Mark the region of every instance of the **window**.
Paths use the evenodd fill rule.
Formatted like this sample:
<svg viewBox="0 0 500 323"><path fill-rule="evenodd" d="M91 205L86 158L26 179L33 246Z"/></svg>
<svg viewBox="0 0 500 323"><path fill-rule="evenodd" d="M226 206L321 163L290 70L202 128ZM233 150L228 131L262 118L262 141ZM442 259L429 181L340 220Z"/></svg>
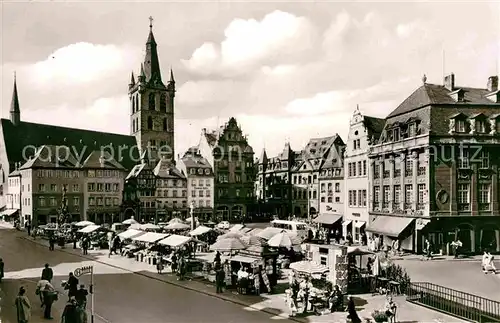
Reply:
<svg viewBox="0 0 500 323"><path fill-rule="evenodd" d="M356 162L352 163L352 170L353 168L352 172L354 177L356 176L356 163L354 163Z"/></svg>
<svg viewBox="0 0 500 323"><path fill-rule="evenodd" d="M194 191L190 191L192 192L191 196L194 197L196 197L196 191L192 190Z"/></svg>
<svg viewBox="0 0 500 323"><path fill-rule="evenodd" d="M384 203L388 203L390 199L390 186L387 186L387 185L383 187L383 201Z"/></svg>
<svg viewBox="0 0 500 323"><path fill-rule="evenodd" d="M423 208L425 192L426 188L426 185L424 184L418 184L418 199L417 204L418 202L417 208L419 209Z"/></svg>
<svg viewBox="0 0 500 323"><path fill-rule="evenodd" d="M210 190L206 190L206 194L205 192L206 197L210 197L211 195L211 191Z"/></svg>
<svg viewBox="0 0 500 323"><path fill-rule="evenodd" d="M367 166L367 165L366 161L363 161L363 175L366 176Z"/></svg>
<svg viewBox="0 0 500 323"><path fill-rule="evenodd" d="M362 162L360 161L358 161L358 173L360 177L362 173Z"/></svg>
<svg viewBox="0 0 500 323"><path fill-rule="evenodd" d="M470 202L470 188L469 184L459 184L458 187L458 198L459 210L469 210Z"/></svg>
<svg viewBox="0 0 500 323"><path fill-rule="evenodd" d="M375 185L373 194L374 206L377 207L378 207L380 199L380 186L376 186Z"/></svg>
<svg viewBox="0 0 500 323"><path fill-rule="evenodd" d="M97 190L98 192L102 192L104 188L104 187L103 183L97 183Z"/></svg>
<svg viewBox="0 0 500 323"><path fill-rule="evenodd" d="M110 192L111 190L111 183L105 183L105 190L106 192Z"/></svg>
<svg viewBox="0 0 500 323"><path fill-rule="evenodd" d="M358 148L357 145L357 140L354 140L353 143L353 150L356 150Z"/></svg>
<svg viewBox="0 0 500 323"><path fill-rule="evenodd" d="M39 184L39 191L41 192L45 192L45 185L43 184Z"/></svg>
<svg viewBox="0 0 500 323"><path fill-rule="evenodd" d="M56 201L55 197L51 197L50 200L50 206L56 206Z"/></svg>
<svg viewBox="0 0 500 323"><path fill-rule="evenodd" d="M152 130L153 128L153 121L151 116L148 116L147 121L147 128L148 130Z"/></svg>
<svg viewBox="0 0 500 323"><path fill-rule="evenodd" d="M393 199L395 204L397 204L401 203L401 196L400 198L401 190L401 186L399 185L395 185L394 188L394 194Z"/></svg>
<svg viewBox="0 0 500 323"><path fill-rule="evenodd" d="M486 126L484 121L482 120L476 120L476 132L481 133L485 133L486 131Z"/></svg>
<svg viewBox="0 0 500 323"><path fill-rule="evenodd" d="M413 201L413 186L411 185L405 185L405 209L407 209L411 208L411 205Z"/></svg>
<svg viewBox="0 0 500 323"><path fill-rule="evenodd" d="M410 156L406 156L405 163L405 175L406 177L414 175L413 174L413 160Z"/></svg>
<svg viewBox="0 0 500 323"><path fill-rule="evenodd" d="M73 192L79 192L79 185L77 184L73 184L72 189Z"/></svg>
<svg viewBox="0 0 500 323"><path fill-rule="evenodd" d="M336 193L340 193L340 183L335 183L335 191Z"/></svg>
<svg viewBox="0 0 500 323"><path fill-rule="evenodd" d="M338 197L335 197L335 203L340 203L340 197L336 196Z"/></svg>
<svg viewBox="0 0 500 323"><path fill-rule="evenodd" d="M367 204L367 190L362 190L362 197L361 204L362 206L366 206Z"/></svg>
<svg viewBox="0 0 500 323"><path fill-rule="evenodd" d="M380 165L374 164L374 178L376 179L380 178Z"/></svg>
<svg viewBox="0 0 500 323"><path fill-rule="evenodd" d="M105 205L107 206L111 206L111 201L112 201L110 197L106 197L105 200Z"/></svg>
<svg viewBox="0 0 500 323"><path fill-rule="evenodd" d="M461 169L469 169L470 167L470 161L469 152L468 150L460 149L459 155L458 158L458 168Z"/></svg>
<svg viewBox="0 0 500 323"><path fill-rule="evenodd" d="M200 190L199 193L199 197L204 197L204 193L203 195L204 191L202 190Z"/></svg>
<svg viewBox="0 0 500 323"><path fill-rule="evenodd" d="M91 192L95 191L95 184L93 183L88 183L87 190Z"/></svg>
<svg viewBox="0 0 500 323"><path fill-rule="evenodd" d="M489 152L482 150L479 157L480 161L479 167L483 169L488 169L489 167Z"/></svg>
<svg viewBox="0 0 500 323"><path fill-rule="evenodd" d="M348 163L348 173L349 177L352 177L352 163Z"/></svg>
<svg viewBox="0 0 500 323"><path fill-rule="evenodd" d="M322 197L321 198L321 203L325 203L325 199L326 200L324 196Z"/></svg>
<svg viewBox="0 0 500 323"><path fill-rule="evenodd" d="M240 189L236 189L235 193L236 197L239 197L240 195Z"/></svg>
<svg viewBox="0 0 500 323"><path fill-rule="evenodd" d="M358 205L357 202L357 192L358 191L354 190L352 192L352 204L353 206L357 206Z"/></svg>
<svg viewBox="0 0 500 323"><path fill-rule="evenodd" d="M150 93L149 95L149 99L148 104L150 110L155 110L156 106L155 108L155 95L154 93Z"/></svg>
<svg viewBox="0 0 500 323"><path fill-rule="evenodd" d="M480 211L486 211L490 209L489 204L490 206L490 184L480 184L479 187L479 207Z"/></svg>
<svg viewBox="0 0 500 323"><path fill-rule="evenodd" d="M400 139L400 130L399 128L395 128L393 131L393 140L395 141L399 141Z"/></svg>
<svg viewBox="0 0 500 323"><path fill-rule="evenodd" d="M323 194L325 191L325 186L326 188L325 183L322 183L320 187L320 190Z"/></svg>
<svg viewBox="0 0 500 323"><path fill-rule="evenodd" d="M99 206L103 206L104 200L103 202L103 197L98 197L97 200L97 205Z"/></svg>
<svg viewBox="0 0 500 323"><path fill-rule="evenodd" d="M166 131L167 131L168 127L167 124L167 120L165 117L163 120L163 130Z"/></svg>
<svg viewBox="0 0 500 323"><path fill-rule="evenodd" d="M465 121L463 120L456 120L456 132L466 132L466 130Z"/></svg>
<svg viewBox="0 0 500 323"><path fill-rule="evenodd" d="M414 137L416 133L416 127L415 123L412 123L408 125L408 136L410 137Z"/></svg>
<svg viewBox="0 0 500 323"><path fill-rule="evenodd" d="M39 206L42 207L46 206L45 205L45 198L43 197L39 197L38 202L39 202Z"/></svg>
<svg viewBox="0 0 500 323"><path fill-rule="evenodd" d="M50 187L52 192L58 191L57 190L57 185L55 184L51 184L51 186Z"/></svg>
<svg viewBox="0 0 500 323"><path fill-rule="evenodd" d="M166 112L166 104L167 106L166 98L166 94L164 93L162 93L160 97L160 111L162 112Z"/></svg>
<svg viewBox="0 0 500 323"><path fill-rule="evenodd" d="M119 198L113 198L113 204L114 206L118 206L119 204Z"/></svg>
<svg viewBox="0 0 500 323"><path fill-rule="evenodd" d="M73 206L79 206L79 198L78 197L74 197L73 200Z"/></svg>

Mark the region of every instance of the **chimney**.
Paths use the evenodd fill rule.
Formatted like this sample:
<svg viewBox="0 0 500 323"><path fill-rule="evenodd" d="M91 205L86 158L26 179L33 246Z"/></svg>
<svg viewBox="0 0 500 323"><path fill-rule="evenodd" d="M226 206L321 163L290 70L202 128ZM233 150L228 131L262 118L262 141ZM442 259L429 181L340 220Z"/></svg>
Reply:
<svg viewBox="0 0 500 323"><path fill-rule="evenodd" d="M453 91L455 87L455 76L452 72L450 75L446 76L445 75L444 81L444 85L449 91Z"/></svg>
<svg viewBox="0 0 500 323"><path fill-rule="evenodd" d="M489 92L494 92L498 90L498 76L490 76L488 79L487 88Z"/></svg>

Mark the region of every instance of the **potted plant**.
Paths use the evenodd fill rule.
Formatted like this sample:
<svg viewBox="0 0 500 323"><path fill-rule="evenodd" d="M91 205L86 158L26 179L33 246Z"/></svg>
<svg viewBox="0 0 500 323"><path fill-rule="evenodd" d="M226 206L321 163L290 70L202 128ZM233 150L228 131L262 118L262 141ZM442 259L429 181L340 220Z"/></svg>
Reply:
<svg viewBox="0 0 500 323"><path fill-rule="evenodd" d="M388 322L388 317L385 312L376 310L372 313L372 316L375 322Z"/></svg>

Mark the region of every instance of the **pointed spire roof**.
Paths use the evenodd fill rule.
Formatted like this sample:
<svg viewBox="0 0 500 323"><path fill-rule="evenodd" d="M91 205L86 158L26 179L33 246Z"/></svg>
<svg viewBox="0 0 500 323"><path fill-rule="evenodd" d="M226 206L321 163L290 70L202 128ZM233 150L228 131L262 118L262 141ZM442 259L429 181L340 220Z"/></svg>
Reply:
<svg viewBox="0 0 500 323"><path fill-rule="evenodd" d="M14 82L12 99L11 103L11 107L10 112L12 112L19 113L20 111L19 101L18 94L17 85L16 74L14 74Z"/></svg>
<svg viewBox="0 0 500 323"><path fill-rule="evenodd" d="M174 76L172 68L170 68L170 82L173 82L171 83L175 82Z"/></svg>
<svg viewBox="0 0 500 323"><path fill-rule="evenodd" d="M159 60L157 50L157 45L153 34L152 27L153 18L150 16L150 26L149 24L150 30L149 35L146 44L146 54L144 60L144 70L146 78L145 80L149 83L154 83L158 85L162 85L161 74Z"/></svg>
<svg viewBox="0 0 500 323"><path fill-rule="evenodd" d="M263 148L262 151L261 156L259 160L260 163L266 163L268 160L267 154L265 148Z"/></svg>
<svg viewBox="0 0 500 323"><path fill-rule="evenodd" d="M130 85L135 85L135 79L133 71L132 70L131 75Z"/></svg>

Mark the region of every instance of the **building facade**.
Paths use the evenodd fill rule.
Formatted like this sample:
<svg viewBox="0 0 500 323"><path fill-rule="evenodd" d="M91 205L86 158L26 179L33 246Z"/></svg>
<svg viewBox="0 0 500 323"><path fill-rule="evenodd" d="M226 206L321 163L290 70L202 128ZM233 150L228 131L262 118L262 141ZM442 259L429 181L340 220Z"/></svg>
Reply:
<svg viewBox="0 0 500 323"><path fill-rule="evenodd" d="M355 241L359 241L360 237L370 220L369 215L369 194L370 190L369 181L369 176L370 172L368 155L370 147L378 140L384 126L386 120L378 118L362 115L358 107L357 107L350 121L350 126L346 146L344 163L345 175L345 195L344 215L342 225L342 233L344 237L350 232Z"/></svg>
<svg viewBox="0 0 500 323"><path fill-rule="evenodd" d="M199 146L201 155L206 157L214 171L215 177L214 198L215 220L229 220L234 222L241 221L247 216L249 212L253 213L255 207L254 188L255 175L254 162L254 151L243 134L235 118L231 118L220 130L209 133L204 128Z"/></svg>
<svg viewBox="0 0 500 323"><path fill-rule="evenodd" d="M84 220L92 221L97 224L121 222L120 211L120 206L122 203L122 193L126 174L125 169L122 165L115 161L109 153L101 153L101 151L93 151L83 164L83 183L82 188L84 191Z"/></svg>
<svg viewBox="0 0 500 323"><path fill-rule="evenodd" d="M325 165L329 168L333 167L330 163L326 164L329 156L341 156L344 144L341 138L337 134L329 137L310 139L307 145L296 158L292 170L293 200L293 215L306 218L314 218L319 214L320 206L320 182L321 168ZM337 153L330 152L334 149Z"/></svg>
<svg viewBox="0 0 500 323"><path fill-rule="evenodd" d="M0 213L0 217L1 217L6 221L12 221L18 218L21 226L25 224L25 219L19 216L22 204L21 197L21 191L22 183L21 173L19 170L20 166L18 162L15 166L15 170L9 175L7 183L6 200L6 209Z"/></svg>
<svg viewBox="0 0 500 323"><path fill-rule="evenodd" d="M378 143L371 148L370 157L372 190L370 214L374 220L367 229L381 235L386 243L396 239L400 242L403 249L422 252L425 239L429 239L437 252L451 252L450 243L458 238L463 244L462 253L477 253L483 250L500 252L500 218L498 202L499 196L498 155L500 122L499 118L500 96L498 90L498 76L490 77L485 88L460 87L455 84L455 75L446 76L443 85L427 84L425 76L422 85L387 117L385 127Z"/></svg>
<svg viewBox="0 0 500 323"><path fill-rule="evenodd" d="M156 183L157 185L156 177L147 159L146 158L143 162L133 167L132 169L125 179L126 186L126 191L129 192L132 188L136 191L134 195L137 199L138 203L136 207L130 207L126 208L124 216L127 219L133 217L137 221L146 223L155 220L157 216L156 193Z"/></svg>
<svg viewBox="0 0 500 323"><path fill-rule="evenodd" d="M198 148L199 147L191 147L182 157L179 162L179 169L186 174L187 180L187 202L188 206L193 206L194 216L203 221L207 221L212 218L213 214L214 198L214 174L211 166L207 159L202 156Z"/></svg>
<svg viewBox="0 0 500 323"><path fill-rule="evenodd" d="M176 167L174 163L166 158L164 158L158 162L153 172L156 178L156 206L157 210L156 215L156 221L159 222L166 221L174 217L185 218L188 212L188 194L187 179L183 172Z"/></svg>
<svg viewBox="0 0 500 323"><path fill-rule="evenodd" d="M330 149L330 151L325 162L321 168L319 176L319 184L320 188L319 193L320 200L319 205L319 214L333 214L342 216L344 211L344 167L343 156L345 147L339 144L338 147L342 151L337 151L337 149Z"/></svg>
<svg viewBox="0 0 500 323"><path fill-rule="evenodd" d="M293 194L291 176L292 172L292 168L295 162L295 153L291 148L289 143L286 143L282 152L277 156L272 158L268 158L265 149L263 149L261 156L257 163L258 165L256 185L256 194L258 206L257 214L268 216L276 216L282 219L289 217L293 214L292 202Z"/></svg>

